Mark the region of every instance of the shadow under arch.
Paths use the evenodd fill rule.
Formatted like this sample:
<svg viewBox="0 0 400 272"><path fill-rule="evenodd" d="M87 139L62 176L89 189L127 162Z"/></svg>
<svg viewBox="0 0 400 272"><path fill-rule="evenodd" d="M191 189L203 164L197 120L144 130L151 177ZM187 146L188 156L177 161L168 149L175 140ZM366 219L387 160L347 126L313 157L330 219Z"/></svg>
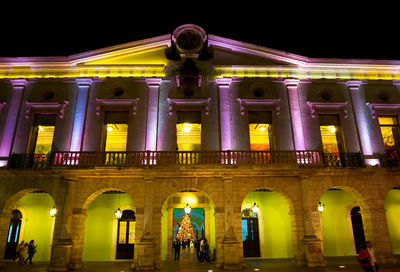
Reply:
<svg viewBox="0 0 400 272"><path fill-rule="evenodd" d="M284 200L288 206L289 214L288 212L291 241L292 253L293 257L292 258L294 263L298 264L302 264L301 262L301 258L299 258L298 249L301 245L299 244L298 233L296 223L296 215L294 202L286 193L279 189L273 186L265 185L258 185L260 184L254 185L248 184L245 190L242 190L240 199L241 199L240 205L241 208L247 196L256 191L267 191L276 193L280 195ZM243 241L243 236L242 239Z"/></svg>

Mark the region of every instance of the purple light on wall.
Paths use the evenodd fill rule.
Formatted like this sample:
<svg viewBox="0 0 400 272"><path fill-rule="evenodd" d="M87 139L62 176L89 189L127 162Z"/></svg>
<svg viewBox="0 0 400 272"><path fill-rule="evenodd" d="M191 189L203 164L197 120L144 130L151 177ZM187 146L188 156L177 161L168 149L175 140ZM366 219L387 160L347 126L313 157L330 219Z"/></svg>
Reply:
<svg viewBox="0 0 400 272"><path fill-rule="evenodd" d="M88 97L89 90L92 80L90 79L76 79L78 86L78 93L76 105L75 109L74 118L73 129L71 138L70 151L80 151L82 144L82 139L84 128L87 101Z"/></svg>
<svg viewBox="0 0 400 272"><path fill-rule="evenodd" d="M230 86L232 79L230 78L215 79L219 89L220 109L220 123L221 127L220 131L221 135L221 150L232 150L231 126L230 109L230 105L229 94Z"/></svg>

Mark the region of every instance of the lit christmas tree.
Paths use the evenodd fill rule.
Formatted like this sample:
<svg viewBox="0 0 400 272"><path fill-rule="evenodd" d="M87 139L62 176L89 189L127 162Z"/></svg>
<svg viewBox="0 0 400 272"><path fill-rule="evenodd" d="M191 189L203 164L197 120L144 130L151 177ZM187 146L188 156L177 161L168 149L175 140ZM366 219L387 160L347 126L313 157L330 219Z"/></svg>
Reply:
<svg viewBox="0 0 400 272"><path fill-rule="evenodd" d="M193 240L195 239L194 228L193 230L192 224L190 220L190 218L188 214L185 214L182 219L182 221L180 225L179 230L176 237L182 241L187 241L188 239Z"/></svg>

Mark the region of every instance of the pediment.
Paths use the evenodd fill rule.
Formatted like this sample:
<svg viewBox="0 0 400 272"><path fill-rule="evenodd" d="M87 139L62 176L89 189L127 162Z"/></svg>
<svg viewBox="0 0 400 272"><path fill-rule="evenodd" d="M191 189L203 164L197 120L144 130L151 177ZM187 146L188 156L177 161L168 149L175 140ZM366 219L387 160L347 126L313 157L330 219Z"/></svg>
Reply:
<svg viewBox="0 0 400 272"><path fill-rule="evenodd" d="M282 66L290 65L290 63L285 62L266 57L261 57L254 54L244 53L234 51L221 48L214 48L213 61L214 65L261 65L266 66L270 65L277 66L275 65Z"/></svg>
<svg viewBox="0 0 400 272"><path fill-rule="evenodd" d="M118 52L113 56L97 59L90 61L84 63L87 65L166 65L168 61L165 56L165 52L166 46L163 47L147 50L131 53L126 53L118 54Z"/></svg>

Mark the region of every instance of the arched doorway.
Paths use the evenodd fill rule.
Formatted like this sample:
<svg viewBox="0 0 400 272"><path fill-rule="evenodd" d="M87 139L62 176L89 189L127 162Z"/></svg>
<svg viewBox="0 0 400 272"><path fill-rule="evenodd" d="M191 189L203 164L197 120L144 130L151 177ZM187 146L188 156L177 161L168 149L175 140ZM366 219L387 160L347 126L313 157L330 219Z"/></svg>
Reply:
<svg viewBox="0 0 400 272"><path fill-rule="evenodd" d="M365 242L365 235L362 215L362 211L356 200L351 193L339 188L330 188L320 197L320 203L324 206L323 211L320 212L321 216L322 233L324 244L325 255L330 257L337 256L346 256L357 255L360 245Z"/></svg>
<svg viewBox="0 0 400 272"><path fill-rule="evenodd" d="M400 213L400 187L396 187L389 191L385 199L384 206L386 211L386 215L389 232L391 242L393 251L393 254L400 254L400 220L397 218Z"/></svg>
<svg viewBox="0 0 400 272"><path fill-rule="evenodd" d="M206 238L210 247L211 259L213 256L213 251L216 247L215 224L215 207L210 199L205 193L192 190L185 190L171 195L165 202L162 209L161 228L161 237L162 241L161 246L161 256L163 261L169 261L173 259L174 253L172 246L173 242L178 235L179 238L179 231L182 227L187 226L189 222L193 230L194 236L200 238ZM190 246L186 243L184 249L181 249L181 260L197 262L196 251L194 247L193 241L191 241ZM190 213L185 212L185 207L190 206Z"/></svg>
<svg viewBox="0 0 400 272"><path fill-rule="evenodd" d="M7 238L7 242L5 250L4 259L13 259L15 256L16 250L18 243L21 230L22 220L22 214L18 209L14 209L12 212L12 216L10 220L10 223Z"/></svg>
<svg viewBox="0 0 400 272"><path fill-rule="evenodd" d="M34 240L36 245L38 245L33 261L49 261L51 254L51 247L53 239L53 233L55 221L55 217L50 215L50 211L55 205L53 198L47 192L39 190L33 190L20 197L16 202L11 213L10 221L6 240L4 244L5 248L4 259L11 259L15 257L15 250L18 243L24 241L29 243L30 240Z"/></svg>
<svg viewBox="0 0 400 272"><path fill-rule="evenodd" d="M85 224L85 233L83 249L83 261L104 261L127 260L133 259L134 253L135 231L136 220L135 213L135 207L133 201L128 194L118 190L110 190L98 195L90 204L87 210L87 216ZM117 215L118 209L120 213L120 219Z"/></svg>
<svg viewBox="0 0 400 272"><path fill-rule="evenodd" d="M293 258L292 237L291 222L289 214L290 208L286 199L279 193L266 189L258 189L247 194L242 203L242 231L243 251L244 257L279 258ZM253 208L257 206L258 210Z"/></svg>

